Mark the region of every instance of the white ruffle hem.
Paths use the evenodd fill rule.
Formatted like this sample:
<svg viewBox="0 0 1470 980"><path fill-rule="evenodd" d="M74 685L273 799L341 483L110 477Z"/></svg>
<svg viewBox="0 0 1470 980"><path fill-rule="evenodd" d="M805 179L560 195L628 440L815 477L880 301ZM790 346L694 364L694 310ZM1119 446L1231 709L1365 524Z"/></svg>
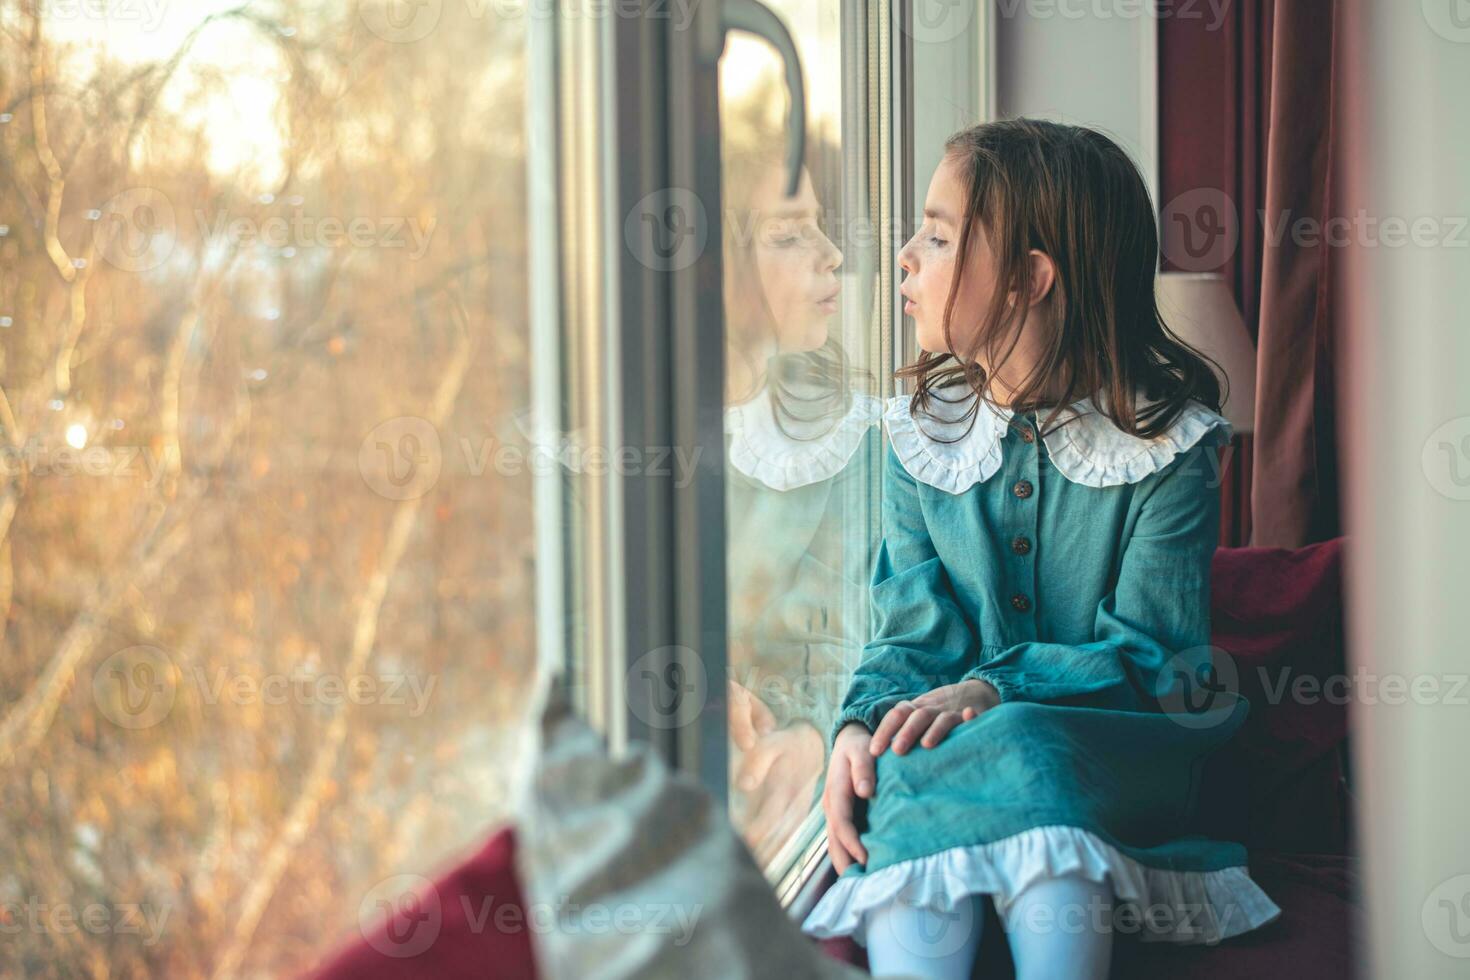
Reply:
<svg viewBox="0 0 1470 980"><path fill-rule="evenodd" d="M1116 934L1136 933L1142 941L1211 945L1274 921L1282 911L1250 877L1244 865L1209 871L1165 870L1146 866L1127 856L1091 832L1073 826L1040 826L982 845L956 847L889 866L867 874L839 878L821 898L802 924L802 931L819 939L850 935L865 946L865 914L896 900L949 913L967 896L990 894L1003 920L1013 899L1034 881L1078 872L1093 882L1110 881L1116 898L1112 909L1084 914L1106 916ZM1070 921L1059 912L1060 928Z"/></svg>

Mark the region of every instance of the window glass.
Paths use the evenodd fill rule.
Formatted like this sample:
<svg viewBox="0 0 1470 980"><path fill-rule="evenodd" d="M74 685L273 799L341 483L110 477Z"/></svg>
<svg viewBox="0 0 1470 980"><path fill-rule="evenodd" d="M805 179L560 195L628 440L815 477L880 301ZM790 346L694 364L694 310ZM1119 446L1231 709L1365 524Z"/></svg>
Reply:
<svg viewBox="0 0 1470 980"><path fill-rule="evenodd" d="M868 80L854 11L835 1L772 3L794 35L806 74L807 155L797 195L785 196L785 92L781 63L769 45L744 35L731 35L721 64L722 202L726 341L727 555L732 818L772 878L784 875L811 845L822 823L818 802L828 731L869 632L867 586L878 531L876 517L882 343L874 270L877 244L867 178L868 122L864 109Z"/></svg>
<svg viewBox="0 0 1470 980"><path fill-rule="evenodd" d="M338 941L359 936L414 875L430 874L504 818L534 645L531 478L513 410L530 402L525 300L524 11L518 5L198 1L187 3L0 4L0 413L5 468L0 497L0 962L24 976L284 976L301 972Z"/></svg>

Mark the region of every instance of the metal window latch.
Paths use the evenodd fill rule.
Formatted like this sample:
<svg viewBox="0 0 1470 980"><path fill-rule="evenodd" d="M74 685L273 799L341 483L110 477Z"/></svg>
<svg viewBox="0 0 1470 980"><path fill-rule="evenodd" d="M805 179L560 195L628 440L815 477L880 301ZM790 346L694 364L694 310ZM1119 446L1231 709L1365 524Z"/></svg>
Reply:
<svg viewBox="0 0 1470 980"><path fill-rule="evenodd" d="M786 155L787 185L786 196L791 197L797 193L805 150L805 96L803 71L794 41L789 31L774 11L759 0L722 0L720 21L722 32L741 31L760 37L769 43L783 60L789 103L786 121L787 137Z"/></svg>

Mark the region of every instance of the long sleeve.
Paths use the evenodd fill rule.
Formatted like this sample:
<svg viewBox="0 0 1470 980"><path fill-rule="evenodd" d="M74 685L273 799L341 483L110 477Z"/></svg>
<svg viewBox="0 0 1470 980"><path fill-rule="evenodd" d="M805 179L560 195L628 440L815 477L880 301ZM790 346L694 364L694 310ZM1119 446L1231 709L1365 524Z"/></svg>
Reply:
<svg viewBox="0 0 1470 980"><path fill-rule="evenodd" d="M881 514L883 536L875 559L870 591L875 623L873 638L864 645L861 661L854 674L829 737L829 743L847 722L858 721L874 731L887 711L900 701L958 681L967 667L975 662L978 652L977 633L958 603L946 569L936 553L922 512L916 483L889 444L885 452Z"/></svg>
<svg viewBox="0 0 1470 980"><path fill-rule="evenodd" d="M1009 646L966 673L965 677L987 681L995 687L1002 702L1021 701L1127 710L1158 710L1159 700L1210 661L1210 564L1218 541L1219 493L1214 468L1205 454L1214 452L1219 440L1212 435L1179 456L1142 498L1132 532L1125 545L1114 588L1097 606L1093 642L1078 645L1031 641Z"/></svg>

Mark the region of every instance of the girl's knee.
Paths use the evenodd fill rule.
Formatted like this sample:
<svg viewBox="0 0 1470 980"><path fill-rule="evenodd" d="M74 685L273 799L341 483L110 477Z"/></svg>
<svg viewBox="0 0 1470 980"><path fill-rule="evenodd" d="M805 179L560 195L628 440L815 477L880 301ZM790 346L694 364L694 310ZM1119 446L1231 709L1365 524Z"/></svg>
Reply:
<svg viewBox="0 0 1470 980"><path fill-rule="evenodd" d="M983 927L983 896L971 895L960 901L952 909L942 910L909 904L900 896L887 905L868 913L864 923L870 971L874 977L909 976L947 980L967 980L971 974Z"/></svg>
<svg viewBox="0 0 1470 980"><path fill-rule="evenodd" d="M1035 880L1014 897L1001 917L1010 943L1018 980L1048 980L1052 978L1105 978L1108 974L1112 946L1114 893L1109 881L1097 882L1078 873Z"/></svg>

